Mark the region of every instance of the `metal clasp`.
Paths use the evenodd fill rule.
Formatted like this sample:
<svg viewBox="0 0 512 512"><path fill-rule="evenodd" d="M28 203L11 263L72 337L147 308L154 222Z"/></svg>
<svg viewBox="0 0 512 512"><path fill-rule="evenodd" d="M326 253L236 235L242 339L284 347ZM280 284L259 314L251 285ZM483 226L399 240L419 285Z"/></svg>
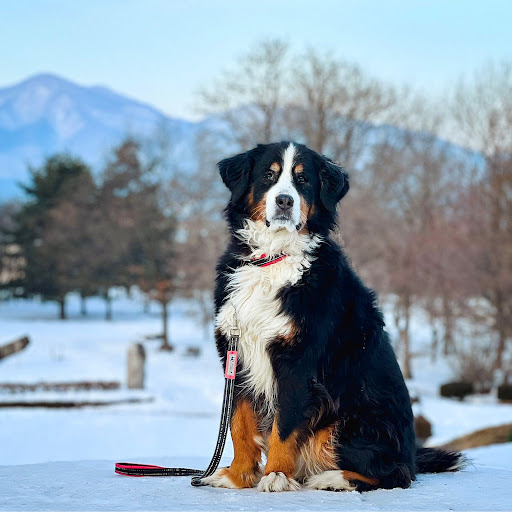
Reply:
<svg viewBox="0 0 512 512"><path fill-rule="evenodd" d="M238 323L237 314L236 310L233 306L233 320L234 324L235 325L231 326L230 332L230 336L233 337L240 338L241 334L241 330Z"/></svg>

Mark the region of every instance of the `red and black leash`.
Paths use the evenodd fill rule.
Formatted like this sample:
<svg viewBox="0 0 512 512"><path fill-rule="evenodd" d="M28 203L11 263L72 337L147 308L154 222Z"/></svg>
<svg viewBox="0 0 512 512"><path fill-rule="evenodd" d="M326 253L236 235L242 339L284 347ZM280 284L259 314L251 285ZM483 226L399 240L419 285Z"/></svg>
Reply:
<svg viewBox="0 0 512 512"><path fill-rule="evenodd" d="M115 463L115 473L122 475L135 477L152 476L192 476L191 485L196 486L207 485L201 480L213 474L218 467L224 448L232 412L234 388L238 355L237 349L240 336L240 330L238 326L232 328L229 339L225 373L225 385L223 399L222 412L217 442L212 459L207 469L203 470L184 468L171 468L145 464L125 463Z"/></svg>
<svg viewBox="0 0 512 512"><path fill-rule="evenodd" d="M115 473L122 475L135 477L156 476L192 476L191 485L196 486L206 485L201 479L212 475L218 467L224 448L232 412L234 388L238 355L237 349L240 336L240 329L237 325L231 329L228 347L225 375L225 384L221 418L217 442L212 460L206 470L183 468L172 468L153 465L120 462L115 464ZM268 256L263 254L260 258L251 260L250 264L261 267L266 267L282 260L287 256L283 254Z"/></svg>

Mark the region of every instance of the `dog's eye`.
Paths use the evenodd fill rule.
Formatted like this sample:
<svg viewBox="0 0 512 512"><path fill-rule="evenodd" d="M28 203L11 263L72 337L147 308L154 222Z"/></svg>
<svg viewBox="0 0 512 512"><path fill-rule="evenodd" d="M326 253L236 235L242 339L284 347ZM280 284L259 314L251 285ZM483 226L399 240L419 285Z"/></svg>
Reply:
<svg viewBox="0 0 512 512"><path fill-rule="evenodd" d="M265 178L270 181L272 181L274 178L274 173L273 171L269 171L265 174Z"/></svg>
<svg viewBox="0 0 512 512"><path fill-rule="evenodd" d="M305 183L307 182L307 178L303 175L305 174L298 174L296 178L299 183Z"/></svg>

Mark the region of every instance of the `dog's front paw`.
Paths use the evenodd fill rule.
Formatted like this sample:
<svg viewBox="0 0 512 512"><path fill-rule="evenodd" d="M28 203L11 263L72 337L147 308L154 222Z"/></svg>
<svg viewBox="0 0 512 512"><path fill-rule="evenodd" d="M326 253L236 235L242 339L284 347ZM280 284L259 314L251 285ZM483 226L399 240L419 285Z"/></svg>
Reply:
<svg viewBox="0 0 512 512"><path fill-rule="evenodd" d="M329 470L319 474L313 475L306 480L305 485L308 489L312 489L336 491L341 491L345 490L350 491L356 490L356 486L345 478L343 471L337 470Z"/></svg>
<svg viewBox="0 0 512 512"><path fill-rule="evenodd" d="M215 487L230 488L234 489L239 488L231 479L229 476L229 468L219 468L211 475L202 479L202 482L207 485Z"/></svg>
<svg viewBox="0 0 512 512"><path fill-rule="evenodd" d="M300 489L300 486L298 482L292 478L287 477L284 473L280 472L272 472L262 477L258 485L258 490L265 492L273 492L292 491L296 491Z"/></svg>
<svg viewBox="0 0 512 512"><path fill-rule="evenodd" d="M259 472L242 472L242 473L234 471L230 468L219 468L210 476L202 479L203 483L214 487L218 487L236 489L253 487L261 475Z"/></svg>

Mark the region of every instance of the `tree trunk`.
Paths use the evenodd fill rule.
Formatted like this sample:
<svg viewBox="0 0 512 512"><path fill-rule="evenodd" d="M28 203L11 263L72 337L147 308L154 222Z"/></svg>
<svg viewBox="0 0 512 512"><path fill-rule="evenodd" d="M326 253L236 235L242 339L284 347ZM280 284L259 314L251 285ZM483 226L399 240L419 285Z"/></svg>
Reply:
<svg viewBox="0 0 512 512"><path fill-rule="evenodd" d="M411 379L412 377L411 363L410 348L410 338L409 334L410 314L410 304L411 300L409 295L405 295L403 299L403 311L404 325L400 332L401 343L403 348L403 374L405 379Z"/></svg>
<svg viewBox="0 0 512 512"><path fill-rule="evenodd" d="M80 309L82 317L87 315L86 304L86 299L85 295L81 294L81 309Z"/></svg>
<svg viewBox="0 0 512 512"><path fill-rule="evenodd" d="M60 314L59 316L61 320L65 320L67 318L66 314L65 303L65 297L61 297L58 301L60 309Z"/></svg>
<svg viewBox="0 0 512 512"><path fill-rule="evenodd" d="M162 320L163 324L162 335L162 344L159 350L165 350L172 351L173 349L172 344L171 346L169 342L168 327L168 301L161 301L162 311Z"/></svg>
<svg viewBox="0 0 512 512"><path fill-rule="evenodd" d="M439 345L439 332L434 320L433 320L431 326L432 324L432 332L431 353L431 363L435 363L437 359L437 353Z"/></svg>
<svg viewBox="0 0 512 512"><path fill-rule="evenodd" d="M195 295L198 306L200 313L201 324L203 328L203 336L207 339L210 334L210 326L213 320L212 300L211 295L208 291L198 291Z"/></svg>
<svg viewBox="0 0 512 512"><path fill-rule="evenodd" d="M437 355L439 344L439 332L436 320L435 307L433 300L428 300L426 306L426 312L427 310L432 335L430 349L430 359L432 363L435 363L437 359Z"/></svg>
<svg viewBox="0 0 512 512"><path fill-rule="evenodd" d="M495 324L498 335L498 344L496 354L496 359L494 365L494 370L499 370L503 369L503 355L505 351L507 335L506 334L505 324L506 320L504 317L503 306L503 296L499 291L496 295L496 301L495 308L496 306Z"/></svg>
<svg viewBox="0 0 512 512"><path fill-rule="evenodd" d="M503 369L503 355L505 351L506 341L506 335L504 331L504 329L500 329L499 332L498 345L496 357L495 368L500 370Z"/></svg>
<svg viewBox="0 0 512 512"><path fill-rule="evenodd" d="M109 321L112 320L112 300L110 296L108 289L104 297L106 304L105 316L105 320Z"/></svg>
<svg viewBox="0 0 512 512"><path fill-rule="evenodd" d="M453 310L449 299L445 295L443 298L443 311L444 333L444 338L443 355L446 356L453 352L454 348L454 338L453 340L454 324Z"/></svg>

